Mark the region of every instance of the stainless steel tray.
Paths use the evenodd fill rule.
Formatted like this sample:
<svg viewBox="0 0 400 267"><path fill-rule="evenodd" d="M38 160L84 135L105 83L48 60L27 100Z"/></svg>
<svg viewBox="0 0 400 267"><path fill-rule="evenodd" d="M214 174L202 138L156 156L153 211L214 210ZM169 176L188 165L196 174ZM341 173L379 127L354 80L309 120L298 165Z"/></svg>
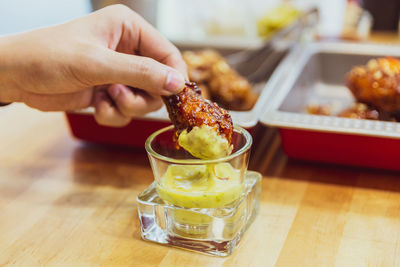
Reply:
<svg viewBox="0 0 400 267"><path fill-rule="evenodd" d="M335 116L322 116L306 114L306 107L310 104L333 104L334 109L338 111L352 105L354 100L350 92L345 85L345 75L355 65L365 64L371 58L386 56L400 57L400 48L395 46L353 43L312 43L305 46L294 49L283 61L279 69L283 73L276 73L277 76L283 77L277 84L276 88L268 88L272 92L264 93L271 98L265 103L266 110L259 121L264 124L281 128L290 128L339 133L364 135L382 137L400 138L400 123L333 117Z"/></svg>

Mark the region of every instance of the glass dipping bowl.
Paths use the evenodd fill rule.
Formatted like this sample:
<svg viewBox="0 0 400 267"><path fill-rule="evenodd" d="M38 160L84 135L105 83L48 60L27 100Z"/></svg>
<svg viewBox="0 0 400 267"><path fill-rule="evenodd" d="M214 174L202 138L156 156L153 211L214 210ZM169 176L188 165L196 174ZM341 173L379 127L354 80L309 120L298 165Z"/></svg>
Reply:
<svg viewBox="0 0 400 267"><path fill-rule="evenodd" d="M251 135L243 128L235 126L232 138L233 151L230 155L222 158L210 160L197 159L183 149L178 149L173 139L175 132L173 126L169 126L154 133L148 138L145 145L150 161L154 176L157 193L162 200L171 205L191 209L213 209L232 206L241 199L244 192L244 184L252 141ZM184 209L171 211L171 224L175 234L184 237L200 238L207 237L212 218L199 213L193 213ZM240 211L230 218L231 223L241 217Z"/></svg>

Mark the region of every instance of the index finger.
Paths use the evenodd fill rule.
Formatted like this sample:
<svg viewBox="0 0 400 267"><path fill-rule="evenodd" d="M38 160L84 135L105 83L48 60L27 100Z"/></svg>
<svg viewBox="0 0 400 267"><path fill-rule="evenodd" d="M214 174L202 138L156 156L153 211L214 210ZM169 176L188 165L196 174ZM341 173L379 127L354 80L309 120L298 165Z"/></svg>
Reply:
<svg viewBox="0 0 400 267"><path fill-rule="evenodd" d="M139 17L137 27L138 27L139 37L140 43L138 44L139 48L138 53L139 51L140 55L151 57L156 60L162 63L172 67L176 69L182 73L187 79L187 70L186 65L181 55L180 51L151 25L146 21L143 18Z"/></svg>
<svg viewBox="0 0 400 267"><path fill-rule="evenodd" d="M126 6L120 5L109 6L91 14L91 16L101 16L107 13L107 19L97 19L94 32L96 32L101 41L109 48L118 52L129 54L136 54L142 56L149 57L159 62L176 69L183 74L187 80L187 72L186 65L178 49L142 17Z"/></svg>

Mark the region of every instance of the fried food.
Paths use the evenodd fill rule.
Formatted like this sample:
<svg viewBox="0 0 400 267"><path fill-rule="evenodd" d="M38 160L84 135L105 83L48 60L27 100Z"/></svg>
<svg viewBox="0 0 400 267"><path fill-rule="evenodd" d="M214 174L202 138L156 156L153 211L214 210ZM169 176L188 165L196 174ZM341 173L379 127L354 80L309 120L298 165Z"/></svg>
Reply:
<svg viewBox="0 0 400 267"><path fill-rule="evenodd" d="M347 85L358 102L364 103L384 112L394 113L400 111L400 60L389 57L383 58L373 59L368 62L366 66L358 66L353 68L349 73L347 77Z"/></svg>
<svg viewBox="0 0 400 267"><path fill-rule="evenodd" d="M328 105L311 105L307 106L307 113L315 115L332 115L340 117L349 118L388 121L399 121L400 117L400 60L395 58L388 57L384 58L371 59L365 66L356 66L347 74L347 85L350 90L356 99L356 101L353 106L340 112L339 114L332 114L332 108Z"/></svg>
<svg viewBox="0 0 400 267"><path fill-rule="evenodd" d="M306 111L308 114L315 115L319 115L328 116L332 115L332 109L330 105L308 105L306 109Z"/></svg>
<svg viewBox="0 0 400 267"><path fill-rule="evenodd" d="M230 67L222 56L213 50L204 50L195 52L191 51L187 51L183 53L183 57L188 67L188 71L190 80L196 82L202 89L202 95L218 103L224 108L232 110L249 110L254 106L259 96L254 92L250 83L246 79L242 77L234 70Z"/></svg>
<svg viewBox="0 0 400 267"><path fill-rule="evenodd" d="M336 116L344 118L365 119L372 120L395 121L395 117L391 114L385 112L381 112L374 108L368 106L368 105L361 103L356 103L352 106L344 110L337 114L332 112L332 105L311 105L307 106L307 113L313 115L332 116Z"/></svg>
<svg viewBox="0 0 400 267"><path fill-rule="evenodd" d="M360 119L379 120L380 118L380 113L375 109L371 108L366 105L362 103L355 103L352 107L343 111L338 115L339 117L350 118Z"/></svg>
<svg viewBox="0 0 400 267"><path fill-rule="evenodd" d="M208 159L222 157L230 154L232 149L231 142L232 144L233 125L231 117L227 111L219 107L217 104L205 99L201 96L200 88L194 83L186 83L185 88L178 94L162 98L167 108L171 120L175 127L178 144L184 148L194 156L199 158Z"/></svg>
<svg viewBox="0 0 400 267"><path fill-rule="evenodd" d="M200 51L186 51L181 54L186 63L188 68L189 79L194 82L195 82L199 85L206 83L211 79L212 73L212 66L219 61L223 60L222 56L213 50L204 50Z"/></svg>

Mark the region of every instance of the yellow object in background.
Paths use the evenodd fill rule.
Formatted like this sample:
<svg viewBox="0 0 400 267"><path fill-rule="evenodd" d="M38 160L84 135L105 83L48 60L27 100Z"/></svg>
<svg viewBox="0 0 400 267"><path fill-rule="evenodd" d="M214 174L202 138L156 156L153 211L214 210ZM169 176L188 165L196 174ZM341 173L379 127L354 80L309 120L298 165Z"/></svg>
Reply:
<svg viewBox="0 0 400 267"><path fill-rule="evenodd" d="M258 35L263 38L267 38L268 37L277 31L289 25L300 15L300 11L296 8L288 4L284 4L276 8L270 10L262 17L257 21L257 25Z"/></svg>

